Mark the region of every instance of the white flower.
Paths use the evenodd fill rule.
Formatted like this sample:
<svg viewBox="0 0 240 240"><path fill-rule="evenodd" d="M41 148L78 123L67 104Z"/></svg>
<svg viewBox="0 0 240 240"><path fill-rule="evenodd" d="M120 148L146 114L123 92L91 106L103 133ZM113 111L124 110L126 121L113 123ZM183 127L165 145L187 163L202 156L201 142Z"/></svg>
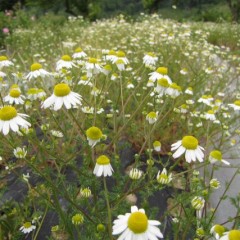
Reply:
<svg viewBox="0 0 240 240"><path fill-rule="evenodd" d="M52 135L56 137L61 138L64 136L62 132L56 130L52 130L50 131Z"/></svg>
<svg viewBox="0 0 240 240"><path fill-rule="evenodd" d="M213 234L216 239L219 240L221 236L223 236L224 231L225 233L225 228L221 225L217 224L215 225L210 229L210 233Z"/></svg>
<svg viewBox="0 0 240 240"><path fill-rule="evenodd" d="M9 61L7 57L5 56L0 56L0 69L3 67L13 66L14 65L13 62Z"/></svg>
<svg viewBox="0 0 240 240"><path fill-rule="evenodd" d="M81 48L77 48L75 51L75 52L72 56L75 60L77 57L77 59L86 57L87 55Z"/></svg>
<svg viewBox="0 0 240 240"><path fill-rule="evenodd" d="M141 178L143 174L143 171L140 170L136 168L132 168L129 173L129 177L134 180L137 180Z"/></svg>
<svg viewBox="0 0 240 240"><path fill-rule="evenodd" d="M201 210L204 206L205 202L204 198L199 196L194 197L191 201L191 203L194 209L195 208L197 210Z"/></svg>
<svg viewBox="0 0 240 240"><path fill-rule="evenodd" d="M213 105L212 104L213 98L211 95L204 95L197 101L200 102L201 102L209 106Z"/></svg>
<svg viewBox="0 0 240 240"><path fill-rule="evenodd" d="M156 57L156 55L154 53L150 52L146 54L145 54L143 58L143 62L145 65L146 66L155 66L156 62L158 61L158 57Z"/></svg>
<svg viewBox="0 0 240 240"><path fill-rule="evenodd" d="M236 111L239 111L240 109L240 100L236 100L233 104L227 104L231 107Z"/></svg>
<svg viewBox="0 0 240 240"><path fill-rule="evenodd" d="M85 65L87 72L87 77L91 78L94 75L96 75L100 73L101 71L102 73L102 67L99 63L99 61L95 58L89 58L88 63L87 61Z"/></svg>
<svg viewBox="0 0 240 240"><path fill-rule="evenodd" d="M221 152L217 150L212 150L214 151L211 151L209 155L209 159L210 163L214 164L218 162L221 162L227 165L229 165L231 164L227 161L223 159L222 158L222 154Z"/></svg>
<svg viewBox="0 0 240 240"><path fill-rule="evenodd" d="M23 98L24 99L25 98L22 94L21 96L21 92L20 89L16 88L11 88L8 95L5 97L4 98L4 102L8 102L10 104L14 104L18 105L19 104L23 104L24 102Z"/></svg>
<svg viewBox="0 0 240 240"><path fill-rule="evenodd" d="M41 99L45 97L46 95L46 94L43 89L34 88L30 88L29 90L28 88L27 94L27 98L33 101L34 100Z"/></svg>
<svg viewBox="0 0 240 240"><path fill-rule="evenodd" d="M167 79L165 78L161 78L157 80L157 85L155 89L155 90L160 96L164 95L169 87L169 83Z"/></svg>
<svg viewBox="0 0 240 240"><path fill-rule="evenodd" d="M0 132L1 132L5 135L7 135L11 129L13 132L17 132L19 129L19 127L27 128L31 126L32 125L23 118L25 118L29 116L25 114L17 113L17 112L15 108L11 106L5 106L0 109Z"/></svg>
<svg viewBox="0 0 240 240"><path fill-rule="evenodd" d="M216 119L215 115L213 110L208 110L206 114L205 112L205 119L213 121L217 120Z"/></svg>
<svg viewBox="0 0 240 240"><path fill-rule="evenodd" d="M182 92L182 91L181 87L176 84L177 83L174 83L170 84L168 88L166 90L166 94L172 97L173 98L175 98L179 96Z"/></svg>
<svg viewBox="0 0 240 240"><path fill-rule="evenodd" d="M25 234L29 233L36 229L36 226L32 225L32 223L30 222L25 222L21 228L19 230L23 232Z"/></svg>
<svg viewBox="0 0 240 240"><path fill-rule="evenodd" d="M159 79L162 78L163 78L167 79L168 83L168 84L172 84L172 80L170 78L167 74L168 74L168 69L165 67L158 67L156 71L149 73L150 77L148 78L154 82Z"/></svg>
<svg viewBox="0 0 240 240"><path fill-rule="evenodd" d="M99 141L100 143L100 141L103 136L102 131L97 127L93 127L95 126L91 127L88 129L87 129L86 133L88 142L91 147L94 147Z"/></svg>
<svg viewBox="0 0 240 240"><path fill-rule="evenodd" d="M93 86L93 85L90 80L91 79L86 76L88 75L84 75L84 77L83 75L78 83L80 85L84 85L87 86L85 85L89 86Z"/></svg>
<svg viewBox="0 0 240 240"><path fill-rule="evenodd" d="M55 85L53 94L43 102L42 107L43 108L48 108L53 105L55 106L53 107L54 111L56 111L60 109L63 105L68 109L77 107L77 105L81 105L81 95L80 95L77 93L71 91L69 86L65 83L61 83L56 85Z"/></svg>
<svg viewBox="0 0 240 240"><path fill-rule="evenodd" d="M230 230L229 232L225 232L224 235L218 240L239 240L240 238L240 230Z"/></svg>
<svg viewBox="0 0 240 240"><path fill-rule="evenodd" d="M161 150L161 142L159 141L154 141L153 144L154 150L158 152L162 151Z"/></svg>
<svg viewBox="0 0 240 240"><path fill-rule="evenodd" d="M77 67L72 61L71 57L68 55L63 55L61 59L57 62L56 70L58 71L64 68L71 69L73 67Z"/></svg>
<svg viewBox="0 0 240 240"><path fill-rule="evenodd" d="M51 73L50 73L43 69L41 64L37 63L35 63L31 65L31 72L28 73L26 77L28 80L32 80L30 79L35 78L42 77L42 78L51 76Z"/></svg>
<svg viewBox="0 0 240 240"><path fill-rule="evenodd" d="M129 63L128 59L126 57L125 53L122 51L118 51L116 54L115 58L112 59L112 63L118 63L116 62L120 61L125 65Z"/></svg>
<svg viewBox="0 0 240 240"><path fill-rule="evenodd" d="M190 87L188 87L185 91L185 93L189 95L193 95L193 89Z"/></svg>
<svg viewBox="0 0 240 240"><path fill-rule="evenodd" d="M210 187L214 189L216 189L220 188L220 182L215 178L214 178L210 180Z"/></svg>
<svg viewBox="0 0 240 240"><path fill-rule="evenodd" d="M168 176L167 171L165 167L162 171L163 172L159 171L157 175L157 179L158 183L165 184L167 184L171 182L172 180L172 174L171 172Z"/></svg>
<svg viewBox="0 0 240 240"><path fill-rule="evenodd" d="M25 148L16 147L18 148L14 149L14 151L13 152L15 157L18 158L25 158L27 154L27 150L26 152Z"/></svg>
<svg viewBox="0 0 240 240"><path fill-rule="evenodd" d="M147 114L146 119L149 123L149 124L153 124L157 121L158 117L158 113L156 112L151 112Z"/></svg>
<svg viewBox="0 0 240 240"><path fill-rule="evenodd" d="M106 156L104 155L102 155L97 158L95 167L93 173L95 175L98 177L102 176L106 177L107 176L112 176L113 169L110 163L110 159Z"/></svg>
<svg viewBox="0 0 240 240"><path fill-rule="evenodd" d="M120 215L119 214L118 219L114 220L113 225L113 233L111 234L116 235L121 234L118 239L119 240L156 240L159 238L163 238L163 235L160 230L157 226L161 224L159 221L153 220L148 220L148 218L145 213L144 209L138 209L137 206L132 206L131 209L131 213L127 213L124 215Z"/></svg>
<svg viewBox="0 0 240 240"><path fill-rule="evenodd" d="M194 161L199 160L197 161L202 162L204 157L203 149L202 147L198 145L198 141L195 137L191 136L186 136L181 140L180 140L175 143L171 145L171 151L177 151L173 154L173 158L177 158L181 156L181 155L185 153L185 158L188 163L189 163L192 161L196 162Z"/></svg>
<svg viewBox="0 0 240 240"><path fill-rule="evenodd" d="M94 108L92 107L82 107L82 111L85 113L92 114L94 113Z"/></svg>

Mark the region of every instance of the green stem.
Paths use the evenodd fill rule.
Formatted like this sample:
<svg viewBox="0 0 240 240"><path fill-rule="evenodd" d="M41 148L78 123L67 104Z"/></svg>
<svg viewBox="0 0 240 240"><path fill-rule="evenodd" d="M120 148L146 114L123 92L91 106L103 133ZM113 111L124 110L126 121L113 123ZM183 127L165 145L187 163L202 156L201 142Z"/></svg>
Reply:
<svg viewBox="0 0 240 240"><path fill-rule="evenodd" d="M112 221L111 210L109 202L108 191L106 183L106 179L107 178L103 177L104 189L104 193L106 201L107 206L108 218L108 227L109 235L110 239L114 239L112 237Z"/></svg>

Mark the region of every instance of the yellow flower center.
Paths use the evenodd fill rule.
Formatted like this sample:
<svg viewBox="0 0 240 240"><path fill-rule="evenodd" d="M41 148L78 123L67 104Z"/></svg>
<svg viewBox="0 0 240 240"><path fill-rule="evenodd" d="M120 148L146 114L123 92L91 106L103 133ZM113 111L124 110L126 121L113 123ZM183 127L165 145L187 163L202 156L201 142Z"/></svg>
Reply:
<svg viewBox="0 0 240 240"><path fill-rule="evenodd" d="M5 56L0 56L0 61L4 61L9 59Z"/></svg>
<svg viewBox="0 0 240 240"><path fill-rule="evenodd" d="M197 149L198 143L198 141L195 137L191 136L185 136L184 138L183 136L182 142L182 146L187 149L189 150L193 150Z"/></svg>
<svg viewBox="0 0 240 240"><path fill-rule="evenodd" d="M207 113L210 114L214 114L214 111L212 110L208 110Z"/></svg>
<svg viewBox="0 0 240 240"><path fill-rule="evenodd" d="M32 226L31 222L25 222L23 225L24 228L27 229L31 227Z"/></svg>
<svg viewBox="0 0 240 240"><path fill-rule="evenodd" d="M89 58L89 63L97 64L96 63L98 62L96 58Z"/></svg>
<svg viewBox="0 0 240 240"><path fill-rule="evenodd" d="M161 143L158 141L154 141L153 146L156 147L161 146Z"/></svg>
<svg viewBox="0 0 240 240"><path fill-rule="evenodd" d="M71 61L71 57L68 55L63 55L61 58L62 60L67 61Z"/></svg>
<svg viewBox="0 0 240 240"><path fill-rule="evenodd" d="M64 83L60 83L60 84L55 85L54 90L54 95L60 97L67 96L70 92L71 91L69 86L68 85Z"/></svg>
<svg viewBox="0 0 240 240"><path fill-rule="evenodd" d="M148 52L147 55L153 57L157 56L152 52Z"/></svg>
<svg viewBox="0 0 240 240"><path fill-rule="evenodd" d="M122 59L118 59L116 62L116 64L124 64L124 61Z"/></svg>
<svg viewBox="0 0 240 240"><path fill-rule="evenodd" d="M188 109L188 106L186 104L182 104L181 107L183 109Z"/></svg>
<svg viewBox="0 0 240 240"><path fill-rule="evenodd" d="M170 87L179 91L182 91L181 87L176 84L177 83L172 83L170 86Z"/></svg>
<svg viewBox="0 0 240 240"><path fill-rule="evenodd" d="M218 224L214 226L214 231L218 234L220 235L218 236L222 236L225 231L225 228L222 226Z"/></svg>
<svg viewBox="0 0 240 240"><path fill-rule="evenodd" d="M93 140L97 140L101 138L102 136L102 132L99 128L95 127L90 127L86 132L87 137Z"/></svg>
<svg viewBox="0 0 240 240"><path fill-rule="evenodd" d="M124 52L122 51L118 51L117 53L117 57L125 57L126 56Z"/></svg>
<svg viewBox="0 0 240 240"><path fill-rule="evenodd" d="M240 238L240 230L231 230L228 235L229 240L239 240Z"/></svg>
<svg viewBox="0 0 240 240"><path fill-rule="evenodd" d="M105 65L104 68L105 70L109 71L113 70L112 69L111 65Z"/></svg>
<svg viewBox="0 0 240 240"><path fill-rule="evenodd" d="M98 157L96 161L99 165L108 165L110 163L110 159L105 155L102 155Z"/></svg>
<svg viewBox="0 0 240 240"><path fill-rule="evenodd" d="M31 71L35 71L41 69L42 69L42 65L38 63L35 63L31 65Z"/></svg>
<svg viewBox="0 0 240 240"><path fill-rule="evenodd" d="M11 89L14 89L19 88L17 84L13 84L11 87Z"/></svg>
<svg viewBox="0 0 240 240"><path fill-rule="evenodd" d="M38 89L36 88L30 88L29 90L28 88L27 94L29 95L33 95L38 93Z"/></svg>
<svg viewBox="0 0 240 240"><path fill-rule="evenodd" d="M157 72L163 75L167 75L168 73L168 68L164 67L159 67L157 70Z"/></svg>
<svg viewBox="0 0 240 240"><path fill-rule="evenodd" d="M116 55L116 52L114 50L110 50L108 53L108 55Z"/></svg>
<svg viewBox="0 0 240 240"><path fill-rule="evenodd" d="M148 117L153 119L157 117L157 114L155 112L151 112L149 113L148 113L147 117L148 115Z"/></svg>
<svg viewBox="0 0 240 240"><path fill-rule="evenodd" d="M80 48L75 49L76 54L77 53L82 52L82 48L78 47Z"/></svg>
<svg viewBox="0 0 240 240"><path fill-rule="evenodd" d="M83 223L84 219L82 215L81 214L77 214L73 216L72 219L72 223L77 225Z"/></svg>
<svg viewBox="0 0 240 240"><path fill-rule="evenodd" d="M216 150L210 152L210 156L215 159L221 161L222 159L222 153L220 151Z"/></svg>
<svg viewBox="0 0 240 240"><path fill-rule="evenodd" d="M128 220L128 228L133 232L136 234L144 233L147 229L148 225L148 220L147 216L144 213L140 212L135 212L131 214Z"/></svg>
<svg viewBox="0 0 240 240"><path fill-rule="evenodd" d="M236 100L234 103L235 105L240 106L240 100Z"/></svg>
<svg viewBox="0 0 240 240"><path fill-rule="evenodd" d="M12 119L17 116L17 112L15 108L11 106L5 106L1 109L0 110L0 120L7 121Z"/></svg>
<svg viewBox="0 0 240 240"><path fill-rule="evenodd" d="M158 180L164 179L165 180L169 179L168 178L168 176L166 174L162 173L161 173L158 178Z"/></svg>
<svg viewBox="0 0 240 240"><path fill-rule="evenodd" d="M13 88L15 89L11 89L9 95L14 98L18 98L20 96L21 92L17 89Z"/></svg>
<svg viewBox="0 0 240 240"><path fill-rule="evenodd" d="M167 88L168 86L169 88L169 84L167 80L168 79L162 78L158 80L157 83L159 85Z"/></svg>

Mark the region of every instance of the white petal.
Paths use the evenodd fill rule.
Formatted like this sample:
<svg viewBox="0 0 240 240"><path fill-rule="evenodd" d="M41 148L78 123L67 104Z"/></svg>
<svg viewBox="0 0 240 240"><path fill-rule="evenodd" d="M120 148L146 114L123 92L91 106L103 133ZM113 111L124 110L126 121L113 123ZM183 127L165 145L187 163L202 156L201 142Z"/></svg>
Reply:
<svg viewBox="0 0 240 240"><path fill-rule="evenodd" d="M181 156L186 150L183 146L180 146L177 150L173 155L173 158L177 158Z"/></svg>
<svg viewBox="0 0 240 240"><path fill-rule="evenodd" d="M131 206L131 213L136 212L138 211L138 207L136 206Z"/></svg>
<svg viewBox="0 0 240 240"><path fill-rule="evenodd" d="M9 133L9 121L4 121L3 127L2 130L3 134L6 135Z"/></svg>
<svg viewBox="0 0 240 240"><path fill-rule="evenodd" d="M42 108L46 108L44 109L48 108L53 104L54 104L56 98L54 94L53 94L43 102L42 107Z"/></svg>
<svg viewBox="0 0 240 240"><path fill-rule="evenodd" d="M63 103L63 98L61 97L57 97L55 101L54 110L55 111L57 111L62 107Z"/></svg>

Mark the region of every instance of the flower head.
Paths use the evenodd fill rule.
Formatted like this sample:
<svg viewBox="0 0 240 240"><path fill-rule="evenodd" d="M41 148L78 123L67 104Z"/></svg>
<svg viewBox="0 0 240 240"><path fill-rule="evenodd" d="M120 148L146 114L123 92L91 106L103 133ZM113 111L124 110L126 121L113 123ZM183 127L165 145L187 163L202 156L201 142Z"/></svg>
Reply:
<svg viewBox="0 0 240 240"><path fill-rule="evenodd" d="M26 128L30 127L32 125L24 119L27 117L28 117L28 115L19 113L17 113L17 111L14 107L10 106L5 106L0 109L0 132L1 132L5 135L7 135L11 129L13 132L17 132L19 129L19 127Z"/></svg>
<svg viewBox="0 0 240 240"><path fill-rule="evenodd" d="M59 61L57 63L56 70L58 71L64 68L71 69L72 67L76 67L76 66L72 61L71 57L68 55L63 55Z"/></svg>
<svg viewBox="0 0 240 240"><path fill-rule="evenodd" d="M88 142L91 147L93 147L100 141L103 136L102 132L98 127L92 126L94 127L89 127L91 128L87 129L86 133Z"/></svg>
<svg viewBox="0 0 240 240"><path fill-rule="evenodd" d="M240 230L230 230L230 231L223 234L223 236L218 240L239 240L240 238Z"/></svg>
<svg viewBox="0 0 240 240"><path fill-rule="evenodd" d="M19 104L23 104L24 102L23 98L24 99L25 98L22 94L21 96L21 92L18 86L12 86L10 90L8 95L5 98L4 96L4 101L9 103L10 104L14 104L18 105Z"/></svg>
<svg viewBox="0 0 240 240"><path fill-rule="evenodd" d="M129 177L134 180L137 180L141 178L143 174L143 171L140 170L136 168L132 168L129 173Z"/></svg>
<svg viewBox="0 0 240 240"><path fill-rule="evenodd" d="M204 155L203 151L204 149L200 146L198 145L198 141L195 137L191 136L186 136L182 138L182 139L171 145L171 151L176 151L173 155L174 158L178 158L179 157L183 154L185 153L185 158L188 163L189 163L192 161L196 162L195 161L197 160L202 163Z"/></svg>
<svg viewBox="0 0 240 240"><path fill-rule="evenodd" d="M202 197L197 196L193 198L191 202L191 203L194 209L195 208L196 210L200 210L204 207L205 201L203 197Z"/></svg>
<svg viewBox="0 0 240 240"><path fill-rule="evenodd" d="M21 228L19 230L23 232L24 234L29 233L36 229L36 226L32 225L32 223L30 222L25 222Z"/></svg>
<svg viewBox="0 0 240 240"><path fill-rule="evenodd" d="M6 67L14 65L13 62L12 62L9 60L8 59L6 56L0 56L0 70L2 67Z"/></svg>
<svg viewBox="0 0 240 240"><path fill-rule="evenodd" d="M30 68L32 70L27 74L26 78L29 80L33 79L31 78L36 78L40 77L44 78L45 77L51 76L52 75L41 67L43 66L39 63L33 63Z"/></svg>
<svg viewBox="0 0 240 240"><path fill-rule="evenodd" d="M161 142L159 141L154 141L153 144L154 150L158 152L162 151L161 150Z"/></svg>
<svg viewBox="0 0 240 240"><path fill-rule="evenodd" d="M158 113L156 112L149 112L146 117L146 120L150 123L148 124L153 124L157 121L158 115Z"/></svg>
<svg viewBox="0 0 240 240"><path fill-rule="evenodd" d="M63 105L68 109L76 107L77 105L81 105L81 95L77 94L79 93L72 92L68 84L64 83L60 83L60 84L55 85L53 94L43 102L42 107L44 108L48 108L53 105L55 106L53 107L54 111L56 111L60 109Z"/></svg>
<svg viewBox="0 0 240 240"><path fill-rule="evenodd" d="M231 164L227 161L223 159L222 158L222 154L221 152L217 150L212 150L214 151L211 151L209 155L209 159L210 163L215 164L213 163L222 162L227 165L229 165Z"/></svg>
<svg viewBox="0 0 240 240"><path fill-rule="evenodd" d="M163 184L167 184L171 182L172 180L172 174L171 172L168 176L167 171L165 167L162 171L163 172L159 171L157 175L157 179L158 183Z"/></svg>
<svg viewBox="0 0 240 240"><path fill-rule="evenodd" d="M222 237L224 232L225 232L225 228L221 225L217 224L215 225L210 229L210 233L214 235L214 236L217 240L220 239L221 235Z"/></svg>
<svg viewBox="0 0 240 240"><path fill-rule="evenodd" d="M107 176L111 176L113 171L112 167L110 163L110 159L105 155L102 155L97 158L95 167L93 173L98 177L102 176L106 177Z"/></svg>
<svg viewBox="0 0 240 240"><path fill-rule="evenodd" d="M82 214L75 214L72 218L72 224L77 225L79 225L83 223L84 219L84 218Z"/></svg>
<svg viewBox="0 0 240 240"><path fill-rule="evenodd" d="M239 111L240 109L240 100L236 100L236 102L235 100L233 104L227 104L235 110L235 111Z"/></svg>
<svg viewBox="0 0 240 240"><path fill-rule="evenodd" d="M83 48L78 47L80 48L75 49L75 53L71 56L75 59L77 59L86 57L88 55L81 49Z"/></svg>
<svg viewBox="0 0 240 240"><path fill-rule="evenodd" d="M15 148L13 152L15 157L18 158L25 158L27 153L28 152L24 149L26 148L22 148L18 147L16 149Z"/></svg>
<svg viewBox="0 0 240 240"><path fill-rule="evenodd" d="M113 235L116 235L121 234L119 238L119 239L124 240L129 240L127 239L136 240L145 240L163 238L163 236L161 232L157 226L160 225L160 222L155 220L149 220L146 214L145 213L144 209L139 209L135 206L131 206L131 213L127 213L124 215L120 215L119 214L118 219L114 220L113 225Z"/></svg>

